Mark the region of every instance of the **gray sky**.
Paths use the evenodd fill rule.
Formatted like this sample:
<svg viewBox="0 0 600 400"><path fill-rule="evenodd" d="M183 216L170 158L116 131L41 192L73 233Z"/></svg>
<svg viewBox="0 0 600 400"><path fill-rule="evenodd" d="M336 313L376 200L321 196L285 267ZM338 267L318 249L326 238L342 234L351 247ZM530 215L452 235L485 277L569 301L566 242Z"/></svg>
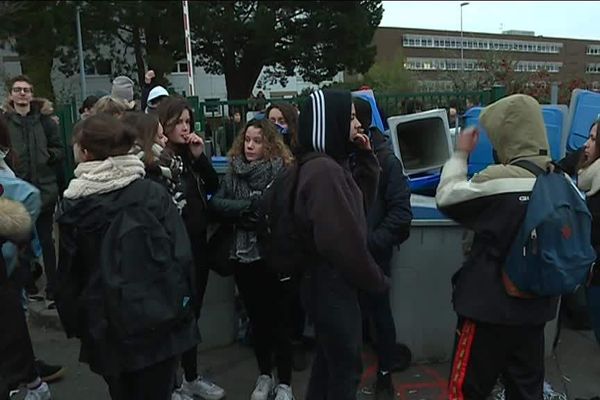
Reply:
<svg viewBox="0 0 600 400"><path fill-rule="evenodd" d="M499 33L503 30L519 30L534 31L536 35L551 37L575 38L600 40L600 1L470 1L468 5L463 7L463 30L473 32ZM402 27L453 30L460 31L460 7L461 1L383 1L384 13L380 26L391 27Z"/></svg>

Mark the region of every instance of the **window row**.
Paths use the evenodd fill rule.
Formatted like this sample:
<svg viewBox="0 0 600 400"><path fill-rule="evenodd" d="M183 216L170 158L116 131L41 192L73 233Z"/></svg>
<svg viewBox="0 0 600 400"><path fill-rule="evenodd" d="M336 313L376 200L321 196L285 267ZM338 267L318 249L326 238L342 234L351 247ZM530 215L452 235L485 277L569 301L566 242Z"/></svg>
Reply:
<svg viewBox="0 0 600 400"><path fill-rule="evenodd" d="M461 60L456 58L450 59L410 57L406 59L404 66L407 70L426 71L458 71L463 70ZM562 66L562 62L526 61L518 61L514 68L516 72L533 72L545 70L551 73L555 73L559 72ZM469 59L464 59L464 71L485 71L485 68L481 60Z"/></svg>
<svg viewBox="0 0 600 400"><path fill-rule="evenodd" d="M591 73L595 74L596 73L600 73L600 64L587 64L586 69L586 73Z"/></svg>
<svg viewBox="0 0 600 400"><path fill-rule="evenodd" d="M600 45L588 45L587 48L586 54L589 55L600 55Z"/></svg>
<svg viewBox="0 0 600 400"><path fill-rule="evenodd" d="M515 65L514 70L517 72L534 72L544 70L551 73L558 73L562 66L562 62L526 61L520 61Z"/></svg>
<svg viewBox="0 0 600 400"><path fill-rule="evenodd" d="M86 75L91 76L96 76L113 75L113 65L111 60L101 59L94 62L87 60L85 62L85 71ZM174 64L174 66L171 72L174 73L188 73L188 66L187 61L182 61Z"/></svg>
<svg viewBox="0 0 600 400"><path fill-rule="evenodd" d="M474 50L497 50L542 53L559 53L563 43L539 42L483 38L478 38L466 37L462 39L458 36L443 36L421 35L405 34L403 37L403 47L410 47L438 48L453 49L461 49L461 39L463 49Z"/></svg>

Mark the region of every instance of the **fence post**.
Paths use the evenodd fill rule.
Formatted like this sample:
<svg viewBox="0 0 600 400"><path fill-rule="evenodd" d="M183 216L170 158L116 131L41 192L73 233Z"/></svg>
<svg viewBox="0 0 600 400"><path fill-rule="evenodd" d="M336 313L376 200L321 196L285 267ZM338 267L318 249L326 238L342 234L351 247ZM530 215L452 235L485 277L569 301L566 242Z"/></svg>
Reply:
<svg viewBox="0 0 600 400"><path fill-rule="evenodd" d="M506 87L502 85L494 85L491 90L491 103L492 103L506 96Z"/></svg>

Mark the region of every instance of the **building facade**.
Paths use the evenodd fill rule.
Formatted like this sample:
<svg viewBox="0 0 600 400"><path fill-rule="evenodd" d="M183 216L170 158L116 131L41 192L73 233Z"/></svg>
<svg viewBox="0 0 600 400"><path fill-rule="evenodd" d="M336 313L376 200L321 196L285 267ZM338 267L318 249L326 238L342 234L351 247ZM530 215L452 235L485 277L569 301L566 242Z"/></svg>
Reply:
<svg viewBox="0 0 600 400"><path fill-rule="evenodd" d="M111 93L112 80L116 75L115 61L109 57L110 49L104 49L106 53L106 58L93 64L86 65L85 71L86 89L86 94L101 96ZM287 82L285 86L278 83L271 84L265 76L266 66L257 79L253 91L254 96L261 90L267 98L280 98L294 96L309 88L319 87L319 85L305 81L299 75L287 77ZM224 75L207 74L203 68L195 67L194 76L196 95L202 100L227 100L227 93ZM71 76L65 76L58 68L60 60L55 59L54 66L51 76L57 103L68 102L74 97L79 104L81 100L80 78L78 72ZM0 45L0 79L4 82L15 76L21 74L21 66L18 54L13 51L8 44ZM172 72L167 75L172 90L179 94L188 95L187 62L183 60L175 64ZM331 82L338 82L343 81L343 71L332 78ZM3 99L6 95L6 88L0 84L0 95ZM131 74L131 78L136 81L137 75ZM131 54L130 64L135 60ZM330 81L320 83L325 84Z"/></svg>
<svg viewBox="0 0 600 400"><path fill-rule="evenodd" d="M566 82L579 78L591 83L600 81L600 41L536 36L534 32L520 31L507 31L501 34L466 32L452 31L382 27L375 32L374 41L377 47L377 60L391 60L399 55L405 58L405 69L412 71L421 83L442 89L452 83L452 77L463 72L484 72L491 62L504 60L510 64L515 73L524 75L545 70L550 76L551 81Z"/></svg>

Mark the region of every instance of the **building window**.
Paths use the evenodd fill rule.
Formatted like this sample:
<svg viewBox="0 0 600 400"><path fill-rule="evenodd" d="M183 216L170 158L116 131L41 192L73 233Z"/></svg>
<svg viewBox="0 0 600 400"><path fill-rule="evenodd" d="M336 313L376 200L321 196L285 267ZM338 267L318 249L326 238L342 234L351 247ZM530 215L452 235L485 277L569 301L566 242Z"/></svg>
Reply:
<svg viewBox="0 0 600 400"><path fill-rule="evenodd" d="M187 61L180 61L175 64L172 70L172 73L186 73L187 75L188 70L188 66Z"/></svg>
<svg viewBox="0 0 600 400"><path fill-rule="evenodd" d="M98 60L94 62L90 62L86 61L85 66L85 71L86 75L91 76L109 76L113 74L112 66L112 62L109 60Z"/></svg>
<svg viewBox="0 0 600 400"><path fill-rule="evenodd" d="M600 45L588 45L587 48L586 54L589 55L600 55Z"/></svg>
<svg viewBox="0 0 600 400"><path fill-rule="evenodd" d="M595 74L600 73L600 64L587 64L586 69L586 73Z"/></svg>

